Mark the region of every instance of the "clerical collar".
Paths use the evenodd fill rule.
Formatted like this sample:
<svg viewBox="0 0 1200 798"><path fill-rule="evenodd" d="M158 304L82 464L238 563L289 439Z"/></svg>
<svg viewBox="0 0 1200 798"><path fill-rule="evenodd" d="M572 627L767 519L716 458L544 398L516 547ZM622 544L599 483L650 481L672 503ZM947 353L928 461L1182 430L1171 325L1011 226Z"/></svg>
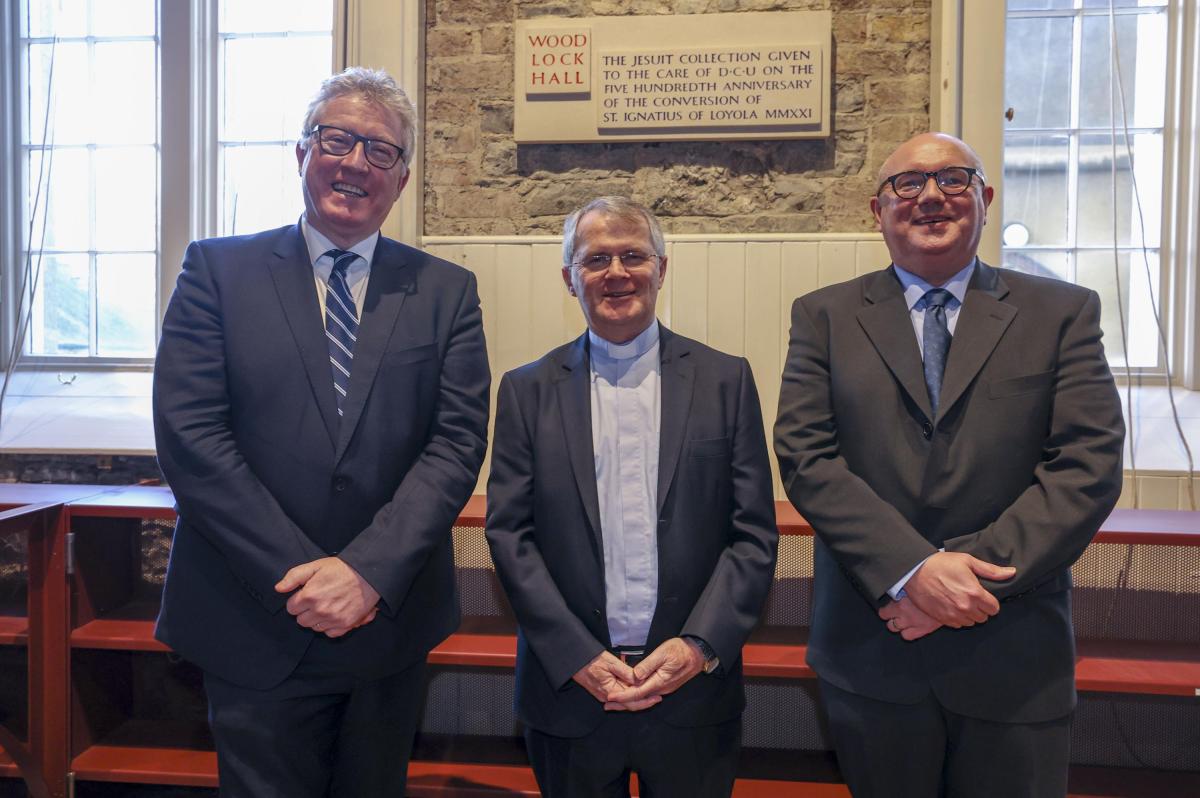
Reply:
<svg viewBox="0 0 1200 798"><path fill-rule="evenodd" d="M658 344L660 336L659 325L656 320L641 333L629 342L619 344L608 341L589 329L589 340L592 353L605 355L609 358L619 360L634 358L646 353Z"/></svg>

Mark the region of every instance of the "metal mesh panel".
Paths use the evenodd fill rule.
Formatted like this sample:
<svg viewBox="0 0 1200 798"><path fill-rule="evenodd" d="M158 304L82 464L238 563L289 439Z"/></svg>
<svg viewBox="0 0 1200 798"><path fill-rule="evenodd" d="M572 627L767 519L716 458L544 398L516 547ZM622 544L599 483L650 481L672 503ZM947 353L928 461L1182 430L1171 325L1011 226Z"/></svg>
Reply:
<svg viewBox="0 0 1200 798"><path fill-rule="evenodd" d="M778 555L773 586L768 596L760 623L767 626L784 626L805 627L810 626L812 601L813 557L813 541L810 536L782 535L779 541Z"/></svg>
<svg viewBox="0 0 1200 798"><path fill-rule="evenodd" d="M452 530L454 547L457 583L463 614L469 616L496 618L512 618L512 612L495 572L482 527L456 527Z"/></svg>
<svg viewBox="0 0 1200 798"><path fill-rule="evenodd" d="M431 668L420 730L427 734L450 735L473 735L507 737L519 736L520 732L513 711L513 673L508 670Z"/></svg>
<svg viewBox="0 0 1200 798"><path fill-rule="evenodd" d="M743 747L750 748L819 751L827 750L831 747L818 708L817 685L815 681L800 681L748 678L745 683L747 704L743 716Z"/></svg>
<svg viewBox="0 0 1200 798"><path fill-rule="evenodd" d="M140 567L142 580L149 585L160 587L164 584L174 528L174 520L164 520L142 519L139 546L141 554Z"/></svg>
<svg viewBox="0 0 1200 798"><path fill-rule="evenodd" d="M28 569L28 540L25 534L0 535L0 614L24 615L27 603Z"/></svg>
<svg viewBox="0 0 1200 798"><path fill-rule="evenodd" d="M1171 770L1200 771L1200 704L1193 700L1155 696L1115 694L1081 694L1073 722L1071 761L1076 764Z"/></svg>
<svg viewBox="0 0 1200 798"><path fill-rule="evenodd" d="M1165 642L1200 642L1200 546L1152 546L1100 543L1092 543L1074 567L1073 617L1077 637L1083 639L1111 639Z"/></svg>

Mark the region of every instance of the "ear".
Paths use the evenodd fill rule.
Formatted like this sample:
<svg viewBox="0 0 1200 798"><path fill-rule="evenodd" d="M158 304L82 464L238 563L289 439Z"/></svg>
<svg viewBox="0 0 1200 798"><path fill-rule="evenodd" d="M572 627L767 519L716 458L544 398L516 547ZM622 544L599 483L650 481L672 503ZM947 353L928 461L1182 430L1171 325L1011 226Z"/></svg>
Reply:
<svg viewBox="0 0 1200 798"><path fill-rule="evenodd" d="M878 196L873 196L870 200L870 207L875 220L875 230L882 230L881 219L882 207Z"/></svg>
<svg viewBox="0 0 1200 798"><path fill-rule="evenodd" d="M563 280L570 295L574 297L577 296L574 286L571 279L570 266L564 265L561 271Z"/></svg>
<svg viewBox="0 0 1200 798"><path fill-rule="evenodd" d="M298 173L302 175L304 167L304 162L308 151L302 146L301 142L298 141L295 147L295 152L298 165Z"/></svg>
<svg viewBox="0 0 1200 798"><path fill-rule="evenodd" d="M664 256L659 260L658 281L658 288L661 289L665 281L666 273L667 273L668 259Z"/></svg>
<svg viewBox="0 0 1200 798"><path fill-rule="evenodd" d="M985 222L986 220L986 210L990 205L994 197L994 186L988 185L984 187L982 195L985 211Z"/></svg>
<svg viewBox="0 0 1200 798"><path fill-rule="evenodd" d="M399 181L396 195L397 199L407 184L411 176L411 172L405 164L403 175Z"/></svg>

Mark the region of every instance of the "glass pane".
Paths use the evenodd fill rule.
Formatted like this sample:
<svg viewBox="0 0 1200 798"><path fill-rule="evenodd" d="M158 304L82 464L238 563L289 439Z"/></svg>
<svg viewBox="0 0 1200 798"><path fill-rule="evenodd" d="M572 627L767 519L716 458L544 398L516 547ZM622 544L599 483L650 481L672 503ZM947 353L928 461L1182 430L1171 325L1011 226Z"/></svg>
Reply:
<svg viewBox="0 0 1200 798"><path fill-rule="evenodd" d="M86 43L60 43L56 46L37 44L29 46L29 79L27 109L27 142L42 143L43 137L47 92L52 91L53 101L49 123L50 135L55 143L62 144L89 143L92 126L90 96L91 81ZM51 62L53 58L53 71L51 77Z"/></svg>
<svg viewBox="0 0 1200 798"><path fill-rule="evenodd" d="M94 50L94 90L92 94L92 116L95 124L93 141L100 143L152 143L157 140L156 129L156 60L155 45L152 41L96 43Z"/></svg>
<svg viewBox="0 0 1200 798"><path fill-rule="evenodd" d="M222 147L223 235L244 234L295 223L303 209L297 166L293 146Z"/></svg>
<svg viewBox="0 0 1200 798"><path fill-rule="evenodd" d="M1128 346L1130 366L1136 368L1152 368L1158 365L1158 341L1152 304L1159 291L1159 260L1157 251L1151 251L1145 259L1141 252L1120 252L1114 257L1113 252L1095 251L1078 253L1077 282L1098 291L1102 304L1102 328L1106 353L1110 364L1124 368L1124 347ZM1122 341L1117 299L1118 281L1126 317L1127 341Z"/></svg>
<svg viewBox="0 0 1200 798"><path fill-rule="evenodd" d="M37 207L29 247L36 250L43 241L46 249L87 250L90 244L89 226L90 212L90 169L88 153L85 149L58 149L46 157L45 172L42 171L43 161L41 151L30 152L28 160L26 214L23 224L28 224L29 212ZM40 173L42 182L42 189L35 205ZM30 228L24 227L22 234L27 236ZM43 240L43 223L45 219L45 232ZM49 211L48 217L44 216L47 207Z"/></svg>
<svg viewBox="0 0 1200 798"><path fill-rule="evenodd" d="M87 0L28 0L26 7L27 34L31 37L39 37L56 35L66 37L86 35L87 13Z"/></svg>
<svg viewBox="0 0 1200 798"><path fill-rule="evenodd" d="M102 356L147 357L154 355L157 284L155 274L156 258L152 255L120 254L97 256L97 354Z"/></svg>
<svg viewBox="0 0 1200 798"><path fill-rule="evenodd" d="M1080 137L1077 221L1077 241L1080 246L1140 246L1142 242L1141 230L1144 223L1147 245L1157 247L1160 241L1162 189L1162 143L1160 134L1147 134L1136 137L1131 146L1136 168L1131 171L1129 154L1122 135L1116 138L1115 185L1113 171L1113 138L1105 134L1089 134ZM1133 190L1133 175L1137 180L1137 198ZM1116 199L1116 215L1114 221L1114 194Z"/></svg>
<svg viewBox="0 0 1200 798"><path fill-rule="evenodd" d="M1028 274L1068 281L1070 277L1070 257L1068 252L1047 250L1022 250L1005 247L1003 251L1002 260L1003 267Z"/></svg>
<svg viewBox="0 0 1200 798"><path fill-rule="evenodd" d="M1018 246L1067 245L1069 137L1065 136L1006 134L1004 156L1004 184L1002 193L1004 239L1006 244Z"/></svg>
<svg viewBox="0 0 1200 798"><path fill-rule="evenodd" d="M1005 81L1005 103L1016 112L1009 128L1062 127L1070 122L1070 86L1073 21L1069 18L1010 18L1007 23Z"/></svg>
<svg viewBox="0 0 1200 798"><path fill-rule="evenodd" d="M34 302L30 328L29 349L32 354L61 355L88 355L89 305L89 271L87 254L71 255L46 255L42 258L40 276ZM37 257L32 268L37 268Z"/></svg>
<svg viewBox="0 0 1200 798"><path fill-rule="evenodd" d="M98 36L121 36L154 35L156 26L154 0L92 0L92 34Z"/></svg>
<svg viewBox="0 0 1200 798"><path fill-rule="evenodd" d="M96 187L96 250L155 250L157 240L157 175L156 150L152 147L123 147L119 148L98 148L95 153Z"/></svg>
<svg viewBox="0 0 1200 798"><path fill-rule="evenodd" d="M1007 11L1042 10L1065 9L1073 8L1074 0L1008 0Z"/></svg>
<svg viewBox="0 0 1200 798"><path fill-rule="evenodd" d="M1121 85L1124 90L1124 116L1130 127L1159 127L1163 126L1166 88L1166 64L1167 42L1165 13L1116 16L1117 47L1120 55ZM1110 77L1111 43L1109 19L1106 15L1083 18L1083 40L1081 52L1080 126L1111 128L1114 120L1118 128L1122 126L1121 96L1112 94Z"/></svg>
<svg viewBox="0 0 1200 798"><path fill-rule="evenodd" d="M219 4L220 14L218 28L221 33L239 33L289 31L330 31L332 27L333 0L224 0Z"/></svg>
<svg viewBox="0 0 1200 798"><path fill-rule="evenodd" d="M1166 6L1168 0L1112 0L1112 7L1117 8L1142 7L1161 7ZM1083 0L1083 8L1096 8L1107 9L1109 6L1109 0Z"/></svg>
<svg viewBox="0 0 1200 798"><path fill-rule="evenodd" d="M321 81L330 74L332 38L304 36L291 38L231 39L227 42L224 51L222 124L221 139L225 141L262 141L297 140L304 113L311 98Z"/></svg>

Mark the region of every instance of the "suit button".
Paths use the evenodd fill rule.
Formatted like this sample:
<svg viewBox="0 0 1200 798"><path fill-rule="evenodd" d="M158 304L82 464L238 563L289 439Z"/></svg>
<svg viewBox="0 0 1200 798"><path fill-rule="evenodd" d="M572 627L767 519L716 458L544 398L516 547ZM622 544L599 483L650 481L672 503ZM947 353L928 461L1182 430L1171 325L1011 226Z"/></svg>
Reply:
<svg viewBox="0 0 1200 798"><path fill-rule="evenodd" d="M337 477L332 484L336 492L344 492L348 486L349 480L344 477Z"/></svg>
<svg viewBox="0 0 1200 798"><path fill-rule="evenodd" d="M922 431L923 435L927 440L931 439L934 431L933 425L927 421L923 423Z"/></svg>
<svg viewBox="0 0 1200 798"><path fill-rule="evenodd" d="M602 613L600 609L593 609L593 615L598 618L602 617Z"/></svg>

